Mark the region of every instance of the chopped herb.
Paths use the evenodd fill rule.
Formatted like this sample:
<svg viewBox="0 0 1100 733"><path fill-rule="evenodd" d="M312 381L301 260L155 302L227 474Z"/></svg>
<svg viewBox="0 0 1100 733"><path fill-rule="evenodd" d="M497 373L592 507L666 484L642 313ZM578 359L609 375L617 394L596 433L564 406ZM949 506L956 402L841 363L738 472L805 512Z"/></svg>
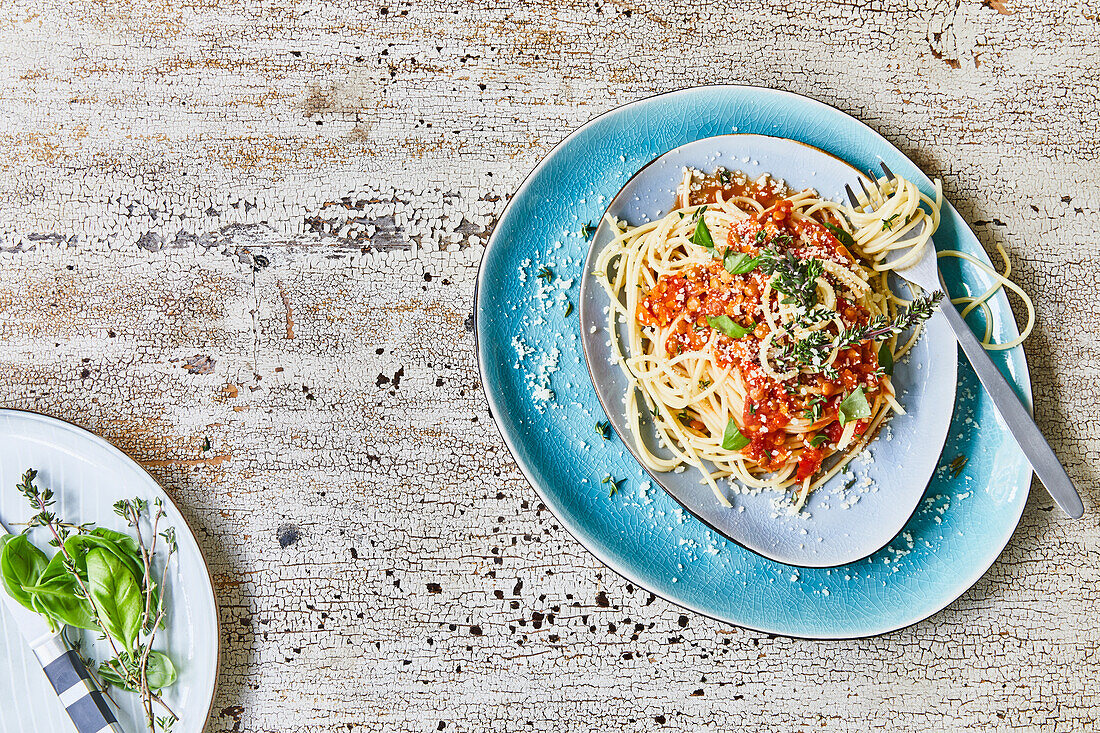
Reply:
<svg viewBox="0 0 1100 733"><path fill-rule="evenodd" d="M757 405L754 403L750 403L750 414L751 414L755 415L757 410Z"/></svg>
<svg viewBox="0 0 1100 733"><path fill-rule="evenodd" d="M612 428L609 422L605 421L595 423L595 432L600 435L603 440L610 440L612 433Z"/></svg>
<svg viewBox="0 0 1100 733"><path fill-rule="evenodd" d="M892 375L894 366L893 352L886 340L881 343L878 353L878 360L880 368L885 375Z"/></svg>
<svg viewBox="0 0 1100 733"><path fill-rule="evenodd" d="M627 479L623 479L615 480L611 475L607 475L602 479L601 483L607 484L611 485L608 494L609 498L614 496L619 490L621 486Z"/></svg>
<svg viewBox="0 0 1100 733"><path fill-rule="evenodd" d="M841 227L828 223L824 223L824 225L842 245L850 249L854 249L856 244L851 234Z"/></svg>
<svg viewBox="0 0 1100 733"><path fill-rule="evenodd" d="M828 440L827 436L823 434L819 434L813 438L809 441L810 447L817 448Z"/></svg>
<svg viewBox="0 0 1100 733"><path fill-rule="evenodd" d="M681 211L679 212L679 216L681 220L684 218L685 214L685 212Z"/></svg>
<svg viewBox="0 0 1100 733"><path fill-rule="evenodd" d="M565 318L566 317L570 316L574 309L573 303L567 301L564 313Z"/></svg>
<svg viewBox="0 0 1100 733"><path fill-rule="evenodd" d="M806 407L802 415L803 418L815 422L821 419L826 399L821 395L813 395Z"/></svg>
<svg viewBox="0 0 1100 733"><path fill-rule="evenodd" d="M893 215L882 220L882 231L888 231L892 230L894 220L900 216L900 212Z"/></svg>
<svg viewBox="0 0 1100 733"><path fill-rule="evenodd" d="M680 422L687 425L694 419L689 411L683 409L678 415Z"/></svg>
<svg viewBox="0 0 1100 733"><path fill-rule="evenodd" d="M586 240L590 238L594 234L597 229L598 228L590 223L585 223L581 228L580 232L582 237Z"/></svg>
<svg viewBox="0 0 1100 733"><path fill-rule="evenodd" d="M711 327L719 331L725 335L733 339L739 339L747 335L753 331L755 324L751 327L747 328L742 326L734 321L726 315L722 315L717 317L708 316L706 320Z"/></svg>
<svg viewBox="0 0 1100 733"><path fill-rule="evenodd" d="M210 451L212 446L210 441L208 437L204 437L204 440L202 448L202 452Z"/></svg>
<svg viewBox="0 0 1100 733"><path fill-rule="evenodd" d="M744 436L740 431L734 420L731 418L725 430L722 443L722 449L734 451L742 449L750 443L750 439Z"/></svg>
<svg viewBox="0 0 1100 733"><path fill-rule="evenodd" d="M693 243L701 246L710 251L714 252L714 243L708 228L701 214L698 219L698 223L691 239Z"/></svg>
<svg viewBox="0 0 1100 733"><path fill-rule="evenodd" d="M862 386L860 386L843 400L838 407L838 411L839 421L841 425L845 425L849 422L870 417L871 411Z"/></svg>
<svg viewBox="0 0 1100 733"><path fill-rule="evenodd" d="M699 381L699 387L702 389L707 389L712 383L712 381L708 379L704 379Z"/></svg>
<svg viewBox="0 0 1100 733"><path fill-rule="evenodd" d="M727 169L722 169L718 171L717 176L718 180L723 184L729 184L731 180L731 172Z"/></svg>
<svg viewBox="0 0 1100 733"><path fill-rule="evenodd" d="M544 280L548 283L552 280L553 276L553 272L548 266L544 266L537 272L537 277Z"/></svg>
<svg viewBox="0 0 1100 733"><path fill-rule="evenodd" d="M952 479L957 479L961 473L968 461L968 458L964 455L960 455L953 459L949 465L952 473Z"/></svg>

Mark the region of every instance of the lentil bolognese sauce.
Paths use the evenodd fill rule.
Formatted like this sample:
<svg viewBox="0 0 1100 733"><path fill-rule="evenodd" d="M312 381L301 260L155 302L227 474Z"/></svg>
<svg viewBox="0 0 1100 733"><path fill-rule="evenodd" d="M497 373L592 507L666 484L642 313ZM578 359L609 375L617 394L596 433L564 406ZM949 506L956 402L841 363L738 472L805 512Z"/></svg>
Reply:
<svg viewBox="0 0 1100 733"><path fill-rule="evenodd" d="M926 294L908 301L891 291L886 277L898 260L884 261L887 252L915 258L929 242L939 220L939 188L934 202L903 179L894 179L884 199L857 211L818 197L812 190L793 192L767 175L751 180L742 172L721 170L709 175L688 168L677 193L675 209L657 221L633 228L612 221L617 237L598 257L596 276L611 297L608 322L614 356L631 383L626 398L627 417L642 461L653 471L670 471L686 464L698 468L723 504L730 502L717 483L723 477L744 487L792 490L795 510L801 507L810 491L833 475L865 444L891 410L902 412L891 382L893 363L912 345L942 294ZM652 414L663 456L648 449L641 438L639 393ZM919 223L921 236L902 241Z"/></svg>

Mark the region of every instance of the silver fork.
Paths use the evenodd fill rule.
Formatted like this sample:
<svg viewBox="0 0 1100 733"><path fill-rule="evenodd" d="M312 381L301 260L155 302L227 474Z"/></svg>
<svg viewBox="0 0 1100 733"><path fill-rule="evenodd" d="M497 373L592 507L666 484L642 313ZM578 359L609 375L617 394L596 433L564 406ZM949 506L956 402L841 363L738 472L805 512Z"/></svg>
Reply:
<svg viewBox="0 0 1100 733"><path fill-rule="evenodd" d="M979 379L1031 465L1036 475L1061 509L1074 519L1080 518L1084 512L1083 503L1067 473L1034 421L1018 398L1011 386L990 358L985 349L948 298L943 297L940 307ZM935 248L928 242L919 261L905 269L896 271L898 275L929 293L941 289L946 293L938 268ZM851 187L845 186L846 192L854 208L860 208L860 201ZM896 178L883 162L881 166L888 180ZM923 228L922 224L906 237L918 237ZM873 198L860 180L860 185L869 202ZM871 174L879 193L883 195L876 176Z"/></svg>

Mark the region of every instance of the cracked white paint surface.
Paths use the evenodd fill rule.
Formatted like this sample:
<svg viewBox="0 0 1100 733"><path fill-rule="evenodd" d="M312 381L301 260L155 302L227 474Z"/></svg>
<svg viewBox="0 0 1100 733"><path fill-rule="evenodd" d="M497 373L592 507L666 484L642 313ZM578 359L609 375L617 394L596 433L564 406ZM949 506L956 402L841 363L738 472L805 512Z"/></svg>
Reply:
<svg viewBox="0 0 1100 733"><path fill-rule="evenodd" d="M1004 243L1040 313L1029 348L1038 418L1090 504L1096 504L1100 443L1095 286L1100 252L1100 11L1093 2L973 1L703 5L613 2L311 2L307 0L6 0L0 14L0 404L59 415L106 436L153 470L193 523L214 572L223 626L222 678L209 731L650 730L1094 730L1100 701L1100 533L1095 512L1076 524L1062 517L1037 485L1008 551L968 594L929 621L881 638L849 642L777 640L682 612L604 569L561 529L525 483L493 428L481 397L468 319L477 264L492 223L527 172L568 131L600 112L655 92L715 81L754 83L804 93L856 115L895 142L944 187L986 246Z"/></svg>

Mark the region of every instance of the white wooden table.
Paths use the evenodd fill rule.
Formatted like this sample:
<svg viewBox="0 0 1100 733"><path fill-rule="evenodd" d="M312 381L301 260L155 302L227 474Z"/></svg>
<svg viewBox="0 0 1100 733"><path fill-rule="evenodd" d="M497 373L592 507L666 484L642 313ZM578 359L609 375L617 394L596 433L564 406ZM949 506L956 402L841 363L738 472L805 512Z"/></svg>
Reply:
<svg viewBox="0 0 1100 733"><path fill-rule="evenodd" d="M486 412L475 364L470 316L476 267L496 217L525 174L568 131L600 112L655 92L715 81L754 83L804 93L850 112L882 132L936 177L986 246L1003 243L1040 314L1028 351L1036 394L1036 414L1089 504L1096 505L1100 451L1097 284L1100 279L1100 7L1090 0L1056 4L1016 0L844 3L731 4L431 1L5 0L0 12L0 404L55 414L98 432L147 465L183 507L213 568L223 624L222 678L209 731L652 730L1095 730L1100 695L1100 533L1095 510L1074 524L1037 486L1007 552L969 593L927 622L884 637L851 642L800 642L738 630L680 610L602 568L562 529L518 473Z"/></svg>

